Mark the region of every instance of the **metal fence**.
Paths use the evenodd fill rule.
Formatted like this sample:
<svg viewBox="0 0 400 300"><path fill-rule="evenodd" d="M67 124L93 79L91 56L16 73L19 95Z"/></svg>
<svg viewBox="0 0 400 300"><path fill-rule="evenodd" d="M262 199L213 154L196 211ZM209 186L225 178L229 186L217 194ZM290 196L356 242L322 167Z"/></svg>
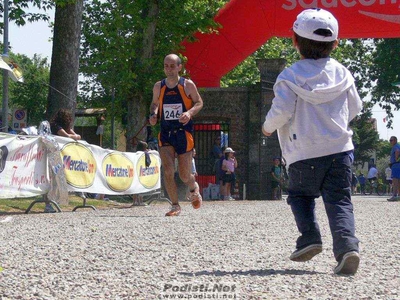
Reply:
<svg viewBox="0 0 400 300"><path fill-rule="evenodd" d="M215 161L212 154L212 151L215 139L217 136L221 136L221 147L223 146L227 147L229 144L229 132L230 124L227 122L208 122L206 123L196 123L194 126L194 137L195 141L196 155L195 159L198 176L197 180L200 187L200 191L210 183L215 184L215 170L213 170L214 163Z"/></svg>

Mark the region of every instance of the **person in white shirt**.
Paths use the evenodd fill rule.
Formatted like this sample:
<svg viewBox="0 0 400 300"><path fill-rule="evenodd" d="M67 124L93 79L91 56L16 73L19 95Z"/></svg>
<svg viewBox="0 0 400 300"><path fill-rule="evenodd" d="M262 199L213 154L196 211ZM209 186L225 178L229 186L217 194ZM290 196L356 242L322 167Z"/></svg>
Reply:
<svg viewBox="0 0 400 300"><path fill-rule="evenodd" d="M371 182L374 181L376 181L378 177L378 171L374 165L371 165L367 175L367 179Z"/></svg>
<svg viewBox="0 0 400 300"><path fill-rule="evenodd" d="M385 170L386 182L385 182L387 186L387 192L388 194L392 192L392 171L390 167L390 163L387 168Z"/></svg>
<svg viewBox="0 0 400 300"><path fill-rule="evenodd" d="M335 275L355 275L359 265L359 241L355 235L355 227L353 207L351 200L351 166L354 161L352 136L353 132L348 124L362 110L362 102L357 91L354 78L348 69L329 55L338 45L338 21L329 11L318 9L307 9L298 15L293 25L293 43L302 59L281 72L273 88L275 96L262 128L264 135L268 136L277 131L282 153L289 167L289 182L287 203L291 206L300 235L296 242L296 249L289 258L294 261L306 262L322 251L322 239L315 212L315 199L322 195L333 239L333 253L338 263L334 270Z"/></svg>

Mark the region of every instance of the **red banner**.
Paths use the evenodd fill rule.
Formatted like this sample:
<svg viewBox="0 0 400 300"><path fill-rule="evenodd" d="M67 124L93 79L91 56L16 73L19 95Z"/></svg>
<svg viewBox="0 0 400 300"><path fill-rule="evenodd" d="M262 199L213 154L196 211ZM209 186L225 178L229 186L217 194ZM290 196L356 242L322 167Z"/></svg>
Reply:
<svg viewBox="0 0 400 300"><path fill-rule="evenodd" d="M201 33L196 35L198 41L193 43L182 43L187 48L183 54L189 59L185 67L198 87L218 87L222 77L255 51L271 37L292 37L291 28L296 17L303 9L319 7L330 11L337 19L339 23L339 38L400 38L400 0L274 0L231 0L227 5L223 7L214 19L223 26L217 34L206 35Z"/></svg>

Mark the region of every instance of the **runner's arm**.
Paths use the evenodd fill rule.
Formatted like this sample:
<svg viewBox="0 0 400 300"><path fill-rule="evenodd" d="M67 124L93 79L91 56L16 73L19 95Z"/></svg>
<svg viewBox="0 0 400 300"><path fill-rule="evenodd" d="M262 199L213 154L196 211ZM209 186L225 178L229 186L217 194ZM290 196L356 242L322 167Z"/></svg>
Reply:
<svg viewBox="0 0 400 300"><path fill-rule="evenodd" d="M156 83L153 88L153 97L152 102L150 106L150 114L149 121L150 125L154 126L157 122L157 117L159 106L159 97L161 85L161 83L160 81Z"/></svg>
<svg viewBox="0 0 400 300"><path fill-rule="evenodd" d="M182 113L179 120L184 125L186 125L190 120L194 116L203 108L203 101L198 91L196 86L193 81L189 79L185 81L185 91L187 95L187 96L191 98L193 102L193 107L186 112Z"/></svg>

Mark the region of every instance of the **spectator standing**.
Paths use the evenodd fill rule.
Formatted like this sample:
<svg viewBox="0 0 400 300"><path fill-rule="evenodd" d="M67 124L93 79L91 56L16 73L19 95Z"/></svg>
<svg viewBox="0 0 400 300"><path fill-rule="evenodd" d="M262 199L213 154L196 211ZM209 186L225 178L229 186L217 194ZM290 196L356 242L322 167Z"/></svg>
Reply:
<svg viewBox="0 0 400 300"><path fill-rule="evenodd" d="M300 52L301 60L281 72L274 86L275 96L262 128L263 133L268 137L277 129L282 153L289 167L288 203L291 207L298 229L301 234L296 243L296 249L289 258L294 261L306 262L322 251L322 239L315 213L315 199L322 195L333 239L333 251L337 264L333 273L343 275L352 275L357 272L359 264L359 241L355 235L355 225L353 207L351 200L351 166L354 159L352 137L353 133L348 124L361 111L362 103L357 91L354 78L344 66L329 56L332 50L338 46L338 22L330 12L319 8L305 10L299 14L293 25L293 45Z"/></svg>
<svg viewBox="0 0 400 300"><path fill-rule="evenodd" d="M191 203L194 209L200 208L202 203L202 198L199 192L199 187L194 176L191 171L192 151L194 147L193 128L193 123L192 118L203 108L203 101L194 82L179 75L182 69L182 62L179 56L172 54L168 54L164 59L164 71L166 78L160 81L156 82L153 88L153 99L150 108L150 113L149 122L153 127L157 122L159 116L160 120L159 150L164 172L164 180L166 189L172 203L170 211L166 213L166 216L177 216L181 213L181 208L179 204L177 185L174 179L174 163L175 157L177 155L179 175L183 183L189 187Z"/></svg>
<svg viewBox="0 0 400 300"><path fill-rule="evenodd" d="M277 157L273 159L273 165L271 169L271 181L270 183L272 191L273 196L273 200L277 200L281 197L279 197L279 192L281 180L281 167L280 165L281 159Z"/></svg>
<svg viewBox="0 0 400 300"><path fill-rule="evenodd" d="M358 177L358 181L360 185L360 193L363 194L365 193L366 179L363 173L359 173L361 174Z"/></svg>
<svg viewBox="0 0 400 300"><path fill-rule="evenodd" d="M392 146L390 157L391 171L393 194L391 198L387 199L389 201L400 201L400 146L397 141L397 137L396 136L392 136L389 141Z"/></svg>
<svg viewBox="0 0 400 300"><path fill-rule="evenodd" d="M224 157L223 152L221 146L221 136L220 134L215 137L213 146L212 150L210 154L211 156L212 172L215 174L216 178L216 182L218 182L217 180L219 176L219 168L220 158L222 158Z"/></svg>
<svg viewBox="0 0 400 300"><path fill-rule="evenodd" d="M228 147L224 150L225 158L222 163L222 169L224 172L223 179L224 191L225 193L224 200L233 200L235 199L231 197L231 187L232 183L234 183L236 179L235 176L235 170L237 167L237 161L234 155L235 153L232 148Z"/></svg>
<svg viewBox="0 0 400 300"><path fill-rule="evenodd" d="M390 165L390 163L387 168L386 167L385 172L386 182L385 182L387 186L387 194L393 193L392 192L392 171Z"/></svg>
<svg viewBox="0 0 400 300"><path fill-rule="evenodd" d="M353 171L352 174L352 194L356 194L357 190L358 179L355 173Z"/></svg>
<svg viewBox="0 0 400 300"><path fill-rule="evenodd" d="M226 191L225 186L223 183L223 177L226 171L222 170L222 164L225 158L225 156L223 155L219 158L217 168L218 172L216 174L216 183L219 183L219 188L220 200L224 200L225 198ZM227 147L221 147L221 151L223 154L226 148Z"/></svg>

